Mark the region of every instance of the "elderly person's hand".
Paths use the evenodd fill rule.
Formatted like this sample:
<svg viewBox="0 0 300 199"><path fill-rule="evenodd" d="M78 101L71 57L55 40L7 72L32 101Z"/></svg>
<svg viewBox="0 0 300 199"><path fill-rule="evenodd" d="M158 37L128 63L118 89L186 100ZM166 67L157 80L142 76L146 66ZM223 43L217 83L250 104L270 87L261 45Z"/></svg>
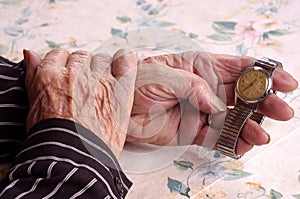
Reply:
<svg viewBox="0 0 300 199"><path fill-rule="evenodd" d="M219 128L223 123L226 115L224 111L228 111L227 106L231 106L235 104L234 95L234 88L235 82L243 69L256 60L254 58L235 56L212 54L201 52L186 52L186 53L157 56L147 58L141 61L138 67L135 96L130 125L127 141L142 142L151 143L159 145L180 145L189 144L208 145L213 148L218 138L220 131L210 127L208 123L208 118L209 114L220 114ZM263 128L254 121L250 120L246 124L239 139L237 147L237 153L242 154L250 150L255 145L267 144L270 138ZM294 112L285 102L272 93L259 107L258 112L277 120L287 120L293 117ZM288 92L297 88L297 81L292 78L288 73L278 68L274 73L273 82L273 89L284 92Z"/></svg>
<svg viewBox="0 0 300 199"><path fill-rule="evenodd" d="M85 51L77 51L70 54L66 49L56 49L49 52L43 60L37 55L31 51L25 51L24 55L27 67L26 80L26 86L28 94L30 106L30 111L27 120L27 130L30 130L32 126L40 121L52 118L61 118L74 121L84 126L93 132L105 142L117 156L122 149L125 141L133 99L134 86L136 75L136 60L132 53L121 50L116 53L113 57L105 54L97 54L93 56L89 53Z"/></svg>

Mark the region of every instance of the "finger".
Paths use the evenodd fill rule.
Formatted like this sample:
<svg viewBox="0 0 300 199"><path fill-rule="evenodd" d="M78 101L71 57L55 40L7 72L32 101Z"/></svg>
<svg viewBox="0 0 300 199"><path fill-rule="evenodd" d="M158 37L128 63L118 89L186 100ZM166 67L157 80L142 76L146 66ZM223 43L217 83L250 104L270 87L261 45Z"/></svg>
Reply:
<svg viewBox="0 0 300 199"><path fill-rule="evenodd" d="M253 57L243 56L228 55L222 54L215 54L211 53L207 55L209 55L210 59L214 66L213 67L216 71L217 74L220 80L219 81L217 96L219 96L225 103L226 101L226 105L230 106L234 105L235 101L235 83L242 71L256 60Z"/></svg>
<svg viewBox="0 0 300 199"><path fill-rule="evenodd" d="M153 143L157 145L161 145L163 146L171 144L171 141L177 141L176 137L178 129L178 125L173 124L179 124L181 119L180 111L180 106L176 106L169 111L164 111L166 110L162 107L158 105L150 109L148 114L132 116L130 121L128 130L127 141L136 142L149 143ZM160 109L158 114L155 109Z"/></svg>
<svg viewBox="0 0 300 199"><path fill-rule="evenodd" d="M105 73L106 74L111 74L111 69L112 57L110 55L103 53L98 53L92 57L91 65L91 69L92 73L96 74L99 78L100 77Z"/></svg>
<svg viewBox="0 0 300 199"><path fill-rule="evenodd" d="M252 149L254 145L251 144L244 140L245 139L239 138L237 145L236 152L236 154L241 155L239 154L244 154Z"/></svg>
<svg viewBox="0 0 300 199"><path fill-rule="evenodd" d="M195 74L205 79L214 92L215 91L217 90L218 78L218 74L216 74L216 71L210 59L210 57L208 53L200 51L190 51L192 52L187 52L176 54L171 54L155 56L146 58L141 62L148 63L155 63L178 69L184 70Z"/></svg>
<svg viewBox="0 0 300 199"><path fill-rule="evenodd" d="M193 106L197 109L209 114L215 114L217 113L226 111L227 108L225 103L221 99L222 96L216 95L215 93L206 80L196 75L191 73L185 72L187 77L190 77L186 80L191 81L190 86L187 91L185 96ZM179 84L181 83L180 81Z"/></svg>
<svg viewBox="0 0 300 199"><path fill-rule="evenodd" d="M220 99L222 99L222 101L226 103L227 106L231 106L235 104L235 84L233 83L229 83L227 84L219 84L218 87L217 94L215 95L219 96Z"/></svg>
<svg viewBox="0 0 300 199"><path fill-rule="evenodd" d="M67 64L64 66L67 68L76 68L78 69L83 68L90 69L91 59L92 61L92 56L90 52L79 50L81 51L76 51L71 54L68 58Z"/></svg>
<svg viewBox="0 0 300 199"><path fill-rule="evenodd" d="M258 124L254 121L252 120L248 120L243 129L241 133L241 138L248 143L254 145L261 145L269 143L270 139L270 137L264 129Z"/></svg>
<svg viewBox="0 0 300 199"><path fill-rule="evenodd" d="M220 129L218 130L222 129L223 126L226 118L229 112L223 111L225 112L221 112L214 114L210 114L208 117L208 123L210 127L216 129Z"/></svg>
<svg viewBox="0 0 300 199"><path fill-rule="evenodd" d="M139 88L145 85L150 84L159 85L170 90L166 93L171 96L166 99L172 97L171 94L173 94L173 99L184 100L188 100L190 104L194 106L198 110L200 110L206 113L214 113L226 110L226 106L223 101L218 98L204 79L194 74L184 70L176 69L152 62L153 63L144 63L141 65L139 65L137 78L136 85Z"/></svg>
<svg viewBox="0 0 300 199"><path fill-rule="evenodd" d="M23 50L25 65L26 63L26 86L28 87L32 85L33 83L34 77L35 77L38 65L41 64L42 59L41 58L40 56L33 51L29 50Z"/></svg>
<svg viewBox="0 0 300 199"><path fill-rule="evenodd" d="M219 138L220 132L220 130L218 129L211 128L210 126L206 125L201 128L201 129L198 133L196 137L193 142L193 144L194 144L205 147L211 149L215 149L216 151L216 145Z"/></svg>
<svg viewBox="0 0 300 199"><path fill-rule="evenodd" d="M285 121L291 119L294 115L294 110L285 102L277 96L275 94L271 94L261 103L258 109L258 111L266 116L271 118L277 120Z"/></svg>
<svg viewBox="0 0 300 199"><path fill-rule="evenodd" d="M294 90L298 87L298 83L290 74L283 70L279 68L276 68L276 69L273 76L273 89L276 90L283 92L289 92Z"/></svg>
<svg viewBox="0 0 300 199"><path fill-rule="evenodd" d="M216 129L212 128L208 126L204 126L201 130L197 135L193 143L194 144L208 148L212 149L216 149L216 145L219 137L220 131Z"/></svg>
<svg viewBox="0 0 300 199"><path fill-rule="evenodd" d="M60 71L63 66L64 68L66 64L68 59L69 53L66 49L58 48L53 50L52 50L46 54L46 55L42 61L38 68L38 70L42 70L46 71L51 70L56 71Z"/></svg>
<svg viewBox="0 0 300 199"><path fill-rule="evenodd" d="M217 142L219 138L220 134L220 130L212 128L208 126L204 126L198 134L195 139L193 143L194 144L205 147L211 149L217 150ZM236 153L239 154L243 154L247 152L253 148L253 144L251 144L246 141L241 137L240 137L238 141L237 146Z"/></svg>
<svg viewBox="0 0 300 199"><path fill-rule="evenodd" d="M90 70L90 68L92 57L91 53L90 53L86 51L74 51L68 58L68 59L67 63L63 69L65 69L68 71L61 71L68 73L70 76L70 81L72 82L78 77L79 73L83 73L87 74L88 70ZM83 83L85 82L80 82Z"/></svg>
<svg viewBox="0 0 300 199"><path fill-rule="evenodd" d="M131 51L124 49L122 49L118 51L113 55L112 72L112 74L117 80L128 75L132 76L135 73L131 74L130 74L127 72L132 71L136 71L137 67L137 60L134 55ZM134 82L135 80L136 79L128 78L131 79L131 84L133 80Z"/></svg>
<svg viewBox="0 0 300 199"><path fill-rule="evenodd" d="M238 154L243 154L247 152L252 149L254 145L260 145L267 144L270 142L270 138L266 132L259 126L256 125L254 121L250 121L250 123L247 128L245 124L245 130L244 128L242 134L239 138L237 143L236 152ZM201 130L196 137L193 143L200 146L206 147L212 149L217 149L216 145L219 138L220 132L220 130L209 127L211 126L206 126L201 129ZM254 130L253 132L251 131Z"/></svg>
<svg viewBox="0 0 300 199"><path fill-rule="evenodd" d="M261 145L268 144L270 141L270 135L258 124L254 121L250 120L248 120L243 129L243 131L242 131L237 144L236 153L239 154L243 154L247 152L252 149L254 145Z"/></svg>
<svg viewBox="0 0 300 199"><path fill-rule="evenodd" d="M121 104L119 106L121 117L119 115L120 121L118 121L120 129L124 132L127 132L130 116L131 111L133 104L133 100L135 84L137 73L137 60L132 52L127 50L123 49L116 52L113 57L112 68L112 75L117 81L113 91L115 98L116 102Z"/></svg>
<svg viewBox="0 0 300 199"><path fill-rule="evenodd" d="M180 119L180 124L178 128L178 136L176 139L175 145L180 145L180 146L192 144L194 139L196 138L198 131L199 128L202 128L204 122L205 124L206 120L206 116L207 115L202 112L200 112L196 109L190 104L186 102L187 103L180 103L180 115L179 113ZM173 121L169 123L173 124Z"/></svg>
<svg viewBox="0 0 300 199"><path fill-rule="evenodd" d="M209 54L209 55L214 65L217 70L218 75L221 77L223 83L225 84L230 83L234 83L243 70L255 61L256 61L256 59L251 57L245 56L228 55L222 54L211 54L213 53Z"/></svg>
<svg viewBox="0 0 300 199"><path fill-rule="evenodd" d="M112 70L112 75L118 80L118 84L119 88L123 88L119 91L123 94L128 97L128 95L133 93L136 79L137 71L137 60L132 52L128 51L130 50L121 49L115 53L113 57Z"/></svg>

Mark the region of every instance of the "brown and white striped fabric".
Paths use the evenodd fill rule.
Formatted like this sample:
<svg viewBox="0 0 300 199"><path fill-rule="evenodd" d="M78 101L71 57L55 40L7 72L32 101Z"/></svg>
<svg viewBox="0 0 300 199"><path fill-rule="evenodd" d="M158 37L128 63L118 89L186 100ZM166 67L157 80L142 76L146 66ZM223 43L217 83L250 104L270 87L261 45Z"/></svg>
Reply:
<svg viewBox="0 0 300 199"><path fill-rule="evenodd" d="M28 113L28 102L25 88L24 84L25 76L25 66L23 62L17 63L11 62L4 58L0 57L0 146L1 144L0 153L0 163L4 163L13 159L20 148L22 143L25 139L26 135L25 131L25 127L26 117Z"/></svg>

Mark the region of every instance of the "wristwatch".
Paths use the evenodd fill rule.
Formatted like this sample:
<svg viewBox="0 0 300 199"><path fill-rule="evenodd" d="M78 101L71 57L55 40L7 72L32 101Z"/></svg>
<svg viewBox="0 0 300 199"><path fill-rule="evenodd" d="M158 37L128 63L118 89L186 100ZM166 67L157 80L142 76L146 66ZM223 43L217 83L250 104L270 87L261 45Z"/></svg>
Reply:
<svg viewBox="0 0 300 199"><path fill-rule="evenodd" d="M238 79L236 83L235 89L236 97L236 102L234 108L230 112L223 125L219 138L217 142L217 150L221 153L225 155L235 159L239 159L244 154L237 154L236 150L238 139L242 130L248 119L251 119L255 121L259 124L263 123L264 115L256 112L256 111L260 103L265 100L268 95L272 93L276 93L272 88L272 77L275 70L278 67L282 68L282 64L279 62L265 57L261 59L256 61L245 69L241 74Z"/></svg>

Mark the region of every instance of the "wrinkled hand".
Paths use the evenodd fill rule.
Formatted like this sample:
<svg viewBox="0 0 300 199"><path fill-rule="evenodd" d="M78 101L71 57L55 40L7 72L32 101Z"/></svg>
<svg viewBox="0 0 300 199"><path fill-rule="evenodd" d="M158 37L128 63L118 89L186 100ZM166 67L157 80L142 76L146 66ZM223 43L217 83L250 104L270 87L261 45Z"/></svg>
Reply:
<svg viewBox="0 0 300 199"><path fill-rule="evenodd" d="M221 115L216 123L222 124L228 111L227 106L231 106L235 104L234 91L235 82L243 69L256 60L254 58L235 56L212 54L201 52L187 52L179 54L150 57L141 61L138 67L135 96L130 125L127 141L144 142L160 145L172 145L195 144L207 146L213 148L219 136L220 130L211 127L208 123L208 114ZM263 128L255 122L251 120L245 126L238 142L237 153L240 154L247 152L255 145L260 145L268 143L270 138ZM294 112L285 102L272 93L259 107L258 112L277 120L287 120L293 117ZM294 90L297 86L297 81L292 78L288 73L277 68L273 77L273 89L284 92L288 92Z"/></svg>
<svg viewBox="0 0 300 199"><path fill-rule="evenodd" d="M93 132L107 144L117 156L122 149L125 141L133 99L134 86L136 75L136 60L132 53L121 50L116 53L113 58L105 54L98 54L93 56L89 53L85 51L77 51L70 54L66 49L56 49L49 52L43 60L37 55L31 51L25 51L24 55L27 67L26 76L26 86L28 94L30 106L30 111L27 120L27 130L30 130L32 126L40 121L52 118L61 118L74 121L84 126Z"/></svg>

